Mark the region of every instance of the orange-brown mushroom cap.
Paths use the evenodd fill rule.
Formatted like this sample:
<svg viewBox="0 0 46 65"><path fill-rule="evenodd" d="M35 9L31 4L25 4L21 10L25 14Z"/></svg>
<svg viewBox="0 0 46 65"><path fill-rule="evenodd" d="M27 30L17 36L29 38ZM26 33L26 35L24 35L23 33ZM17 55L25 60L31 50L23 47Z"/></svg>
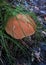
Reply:
<svg viewBox="0 0 46 65"><path fill-rule="evenodd" d="M34 21L35 20L31 20L33 19L29 16L21 14L19 14L15 17L11 17L8 21L5 28L6 32L14 38L17 39L21 39L28 36L33 35L35 32L36 25ZM30 19L30 20L29 21L29 19Z"/></svg>

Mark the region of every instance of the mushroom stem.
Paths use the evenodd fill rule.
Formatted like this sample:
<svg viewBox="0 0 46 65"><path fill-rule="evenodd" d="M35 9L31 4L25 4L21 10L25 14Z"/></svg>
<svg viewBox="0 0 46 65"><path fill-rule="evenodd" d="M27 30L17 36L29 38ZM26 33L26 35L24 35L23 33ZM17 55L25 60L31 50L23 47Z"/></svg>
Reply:
<svg viewBox="0 0 46 65"><path fill-rule="evenodd" d="M21 39L20 42L25 46L28 48L29 48L28 44L26 43Z"/></svg>

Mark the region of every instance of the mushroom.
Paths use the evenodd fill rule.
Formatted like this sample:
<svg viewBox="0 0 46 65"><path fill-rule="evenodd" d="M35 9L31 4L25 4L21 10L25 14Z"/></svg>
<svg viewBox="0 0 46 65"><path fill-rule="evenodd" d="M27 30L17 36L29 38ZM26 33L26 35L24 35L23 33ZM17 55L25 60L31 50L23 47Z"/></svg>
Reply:
<svg viewBox="0 0 46 65"><path fill-rule="evenodd" d="M35 33L36 25L33 19L27 14L23 15L25 14L19 14L15 16L10 18L9 19L7 22L5 29L5 30L7 33L8 34L13 37L13 38L22 40L22 39L26 37L34 34ZM25 43L24 42L24 44L25 44Z"/></svg>

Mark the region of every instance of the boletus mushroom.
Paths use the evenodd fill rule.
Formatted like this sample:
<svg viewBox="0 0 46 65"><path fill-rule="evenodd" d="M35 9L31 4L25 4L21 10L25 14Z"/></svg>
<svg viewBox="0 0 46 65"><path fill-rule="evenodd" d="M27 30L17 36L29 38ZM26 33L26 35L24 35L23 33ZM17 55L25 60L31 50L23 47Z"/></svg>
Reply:
<svg viewBox="0 0 46 65"><path fill-rule="evenodd" d="M19 15L9 18L6 25L5 30L7 33L8 34L13 37L13 38L22 40L22 39L26 37L34 34L36 29L36 25L35 22L29 15L25 14L17 14Z"/></svg>

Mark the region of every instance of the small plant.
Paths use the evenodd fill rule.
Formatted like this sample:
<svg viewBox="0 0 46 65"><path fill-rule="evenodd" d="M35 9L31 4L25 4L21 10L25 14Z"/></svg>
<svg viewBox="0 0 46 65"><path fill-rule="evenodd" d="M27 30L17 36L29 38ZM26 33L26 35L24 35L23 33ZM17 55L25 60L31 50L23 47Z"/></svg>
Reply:
<svg viewBox="0 0 46 65"><path fill-rule="evenodd" d="M29 51L30 47L30 46L27 48L28 47L21 44L20 45L20 41L13 38L9 35L6 33L5 28L7 21L11 16L16 16L16 15L21 13L30 15L35 21L37 25L36 34L35 33L35 38L34 42L35 40L34 45L36 43L37 46L37 43L41 41L42 39L42 37L39 30L43 29L42 28L42 26L41 26L39 21L37 19L36 15L32 12L27 11L21 6L16 6L16 8L12 8L12 6L6 2L2 0L0 0L0 44L2 47L3 50L4 48L4 54L6 54L6 57L9 63L8 65L12 65L17 62L15 62L16 60L17 54L19 55L17 56L21 56L19 57L24 56L24 59L26 56L29 61L31 58L31 52L33 52L32 49L30 50ZM45 40L45 39L44 38L44 40ZM5 64L4 63L4 65L5 65Z"/></svg>

